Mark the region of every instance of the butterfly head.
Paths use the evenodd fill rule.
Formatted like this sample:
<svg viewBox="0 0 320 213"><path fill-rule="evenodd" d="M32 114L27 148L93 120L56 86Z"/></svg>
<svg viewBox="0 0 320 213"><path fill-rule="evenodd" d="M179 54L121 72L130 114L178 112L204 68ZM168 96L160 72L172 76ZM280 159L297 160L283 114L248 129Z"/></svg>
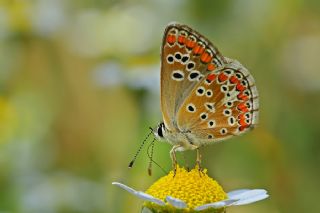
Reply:
<svg viewBox="0 0 320 213"><path fill-rule="evenodd" d="M162 123L159 123L157 127L153 129L153 132L156 138L163 139L164 139L166 132L166 128L164 122L160 122Z"/></svg>

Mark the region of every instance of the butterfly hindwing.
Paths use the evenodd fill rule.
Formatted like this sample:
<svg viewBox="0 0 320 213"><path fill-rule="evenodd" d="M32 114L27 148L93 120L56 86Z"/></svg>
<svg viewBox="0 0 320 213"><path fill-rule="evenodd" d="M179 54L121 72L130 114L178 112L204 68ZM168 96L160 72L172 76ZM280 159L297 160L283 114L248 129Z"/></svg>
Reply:
<svg viewBox="0 0 320 213"><path fill-rule="evenodd" d="M226 62L222 55L219 52L205 37L185 25L173 23L168 25L164 34L161 53L161 107L163 115L163 119L166 126L169 130L179 129L176 122L176 116L179 109L196 85L210 72L224 66Z"/></svg>
<svg viewBox="0 0 320 213"><path fill-rule="evenodd" d="M228 62L223 69L217 70L210 73L193 88L189 95L184 101L177 115L177 122L179 129L183 132L189 132L194 140L202 144L223 140L235 135L241 134L252 128L257 123L258 111L258 95L254 80L248 70L235 60L227 59Z"/></svg>

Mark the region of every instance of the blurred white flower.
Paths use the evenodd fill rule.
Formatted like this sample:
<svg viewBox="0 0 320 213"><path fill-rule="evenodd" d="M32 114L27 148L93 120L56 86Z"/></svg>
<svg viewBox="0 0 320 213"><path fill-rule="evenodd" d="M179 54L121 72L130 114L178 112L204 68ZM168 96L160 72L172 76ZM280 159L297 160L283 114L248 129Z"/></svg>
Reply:
<svg viewBox="0 0 320 213"><path fill-rule="evenodd" d="M48 176L40 175L26 176L24 182L24 187L26 191L23 194L21 206L24 212L57 212L62 209L67 209L82 212L92 212L101 211L104 209L105 197L105 191L103 186L97 183L74 176L67 173L58 173Z"/></svg>
<svg viewBox="0 0 320 213"><path fill-rule="evenodd" d="M90 56L95 57L100 55L125 56L144 52L150 49L151 45L153 42L153 32L155 16L148 8L141 6L117 6L105 11L94 9L82 11L76 17L75 22L70 28L69 41L72 49L76 52L85 56Z"/></svg>
<svg viewBox="0 0 320 213"><path fill-rule="evenodd" d="M139 66L132 68L127 68L125 72L124 69L119 63L111 62L104 63L99 65L94 69L92 73L94 82L98 87L107 88L123 85L127 86L132 89L144 89L150 92L154 93L159 94L160 88L160 66Z"/></svg>
<svg viewBox="0 0 320 213"><path fill-rule="evenodd" d="M35 33L41 36L51 36L56 32L62 29L62 28L66 22L67 16L66 18L65 5L65 1L59 0L39 0L33 5L31 17L33 29Z"/></svg>

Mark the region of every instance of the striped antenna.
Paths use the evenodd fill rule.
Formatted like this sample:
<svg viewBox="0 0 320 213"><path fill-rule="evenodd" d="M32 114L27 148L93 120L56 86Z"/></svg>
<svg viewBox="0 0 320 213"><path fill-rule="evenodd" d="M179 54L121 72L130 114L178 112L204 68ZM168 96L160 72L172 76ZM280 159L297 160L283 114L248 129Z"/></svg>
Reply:
<svg viewBox="0 0 320 213"><path fill-rule="evenodd" d="M134 159L130 162L128 167L131 168L132 168L135 161L140 152L141 152L142 148L147 140L153 132L153 130L150 126L150 130L151 130L146 137L142 142L139 148L138 149L138 150L133 158Z"/></svg>
<svg viewBox="0 0 320 213"><path fill-rule="evenodd" d="M149 143L149 145L147 151L148 156L150 160L149 162L148 171L149 176L153 175L152 174L152 163L153 163L159 167L164 173L164 174L168 174L169 173L155 161L153 159L153 153L155 141L157 141L155 137L150 145Z"/></svg>

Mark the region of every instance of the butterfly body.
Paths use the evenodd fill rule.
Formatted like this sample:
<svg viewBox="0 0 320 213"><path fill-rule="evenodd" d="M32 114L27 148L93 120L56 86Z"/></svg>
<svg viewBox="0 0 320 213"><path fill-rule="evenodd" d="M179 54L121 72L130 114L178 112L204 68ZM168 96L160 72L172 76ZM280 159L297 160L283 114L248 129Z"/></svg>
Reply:
<svg viewBox="0 0 320 213"><path fill-rule="evenodd" d="M179 147L178 151L191 150L198 148L201 145L197 143L196 144L193 142L194 140L191 133L187 131L175 130L170 130L166 128L164 123L160 123L157 127L154 132L156 136L157 137L161 139L165 140L169 143L174 146L178 145Z"/></svg>
<svg viewBox="0 0 320 213"><path fill-rule="evenodd" d="M188 26L175 23L171 23L166 28L164 34L161 51L161 107L163 120L154 131L155 135L167 141L174 146L170 155L175 159L174 152L176 151L193 150L205 145L215 143L246 132L253 128L258 122L259 101L258 94L254 79L247 69L237 61L223 56L215 46L206 38Z"/></svg>

